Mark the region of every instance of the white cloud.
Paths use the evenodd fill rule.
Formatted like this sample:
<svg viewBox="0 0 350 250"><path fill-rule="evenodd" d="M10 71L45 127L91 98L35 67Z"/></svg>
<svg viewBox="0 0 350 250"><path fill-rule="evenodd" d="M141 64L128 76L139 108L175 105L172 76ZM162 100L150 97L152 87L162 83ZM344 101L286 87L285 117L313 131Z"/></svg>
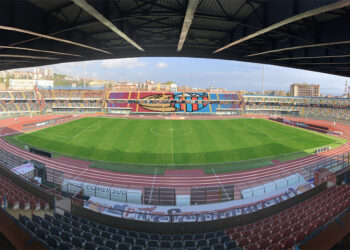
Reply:
<svg viewBox="0 0 350 250"><path fill-rule="evenodd" d="M104 60L101 62L101 66L108 69L113 68L133 68L144 67L148 64L145 62L138 59L140 58L125 58L123 59L112 59Z"/></svg>
<svg viewBox="0 0 350 250"><path fill-rule="evenodd" d="M169 67L167 66L169 65L164 62L158 62L156 66L156 68L160 69L165 68Z"/></svg>

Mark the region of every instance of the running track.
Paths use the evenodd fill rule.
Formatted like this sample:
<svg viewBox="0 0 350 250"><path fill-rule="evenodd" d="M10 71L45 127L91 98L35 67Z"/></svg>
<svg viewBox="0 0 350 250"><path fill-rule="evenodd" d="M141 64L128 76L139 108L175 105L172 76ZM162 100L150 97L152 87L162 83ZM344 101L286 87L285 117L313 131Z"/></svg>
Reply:
<svg viewBox="0 0 350 250"><path fill-rule="evenodd" d="M66 179L73 179L103 185L111 185L121 187L138 188L142 188L146 186L153 187L175 187L179 189L187 190L191 187L198 186L215 186L229 184L235 184L235 192L238 189L259 185L265 182L284 177L301 171L303 167L325 159L330 156L341 154L350 151L350 141L343 145L335 149L316 155L312 155L295 160L261 168L234 172L229 173L194 176L159 176L122 173L105 170L86 167L73 161L69 164L37 155L18 148L8 143L0 138L0 148L26 159L31 159L43 162L47 167L63 171ZM335 126L338 130L343 131L344 135L349 135L350 127L342 124Z"/></svg>

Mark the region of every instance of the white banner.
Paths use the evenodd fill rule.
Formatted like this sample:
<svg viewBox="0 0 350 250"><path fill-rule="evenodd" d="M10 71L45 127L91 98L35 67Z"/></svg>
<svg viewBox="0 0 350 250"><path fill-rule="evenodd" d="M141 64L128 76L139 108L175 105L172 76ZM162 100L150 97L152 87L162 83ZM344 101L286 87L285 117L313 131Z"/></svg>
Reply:
<svg viewBox="0 0 350 250"><path fill-rule="evenodd" d="M113 187L104 186L87 183L69 179L65 179L62 184L62 191L74 194L81 190L83 187L84 191L84 196L89 197L93 196L114 201L124 202L128 202L138 204L142 204L142 190L128 189Z"/></svg>

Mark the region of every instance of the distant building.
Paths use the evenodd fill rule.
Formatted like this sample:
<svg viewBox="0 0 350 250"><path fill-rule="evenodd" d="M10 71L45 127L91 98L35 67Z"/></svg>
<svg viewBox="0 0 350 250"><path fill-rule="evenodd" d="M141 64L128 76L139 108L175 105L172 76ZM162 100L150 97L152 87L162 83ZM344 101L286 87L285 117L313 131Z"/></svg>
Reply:
<svg viewBox="0 0 350 250"><path fill-rule="evenodd" d="M216 88L212 86L211 85L208 89L207 87L207 91L210 92L225 92L228 90L225 88Z"/></svg>
<svg viewBox="0 0 350 250"><path fill-rule="evenodd" d="M39 88L53 88L53 81L51 80L40 80L22 79L10 79L9 84L9 89L14 90L33 90L34 88L34 86L37 86Z"/></svg>
<svg viewBox="0 0 350 250"><path fill-rule="evenodd" d="M6 89L6 84L4 83L0 83L0 91L5 91Z"/></svg>
<svg viewBox="0 0 350 250"><path fill-rule="evenodd" d="M287 95L286 91L278 90L265 90L264 93L265 95L270 96L285 96Z"/></svg>
<svg viewBox="0 0 350 250"><path fill-rule="evenodd" d="M293 83L295 84L290 85L290 90L291 96L311 97L319 97L320 95L320 85L310 84L302 83L304 84L297 83Z"/></svg>
<svg viewBox="0 0 350 250"><path fill-rule="evenodd" d="M47 78L52 78L53 76L53 69L51 68L46 68L44 72L44 76Z"/></svg>

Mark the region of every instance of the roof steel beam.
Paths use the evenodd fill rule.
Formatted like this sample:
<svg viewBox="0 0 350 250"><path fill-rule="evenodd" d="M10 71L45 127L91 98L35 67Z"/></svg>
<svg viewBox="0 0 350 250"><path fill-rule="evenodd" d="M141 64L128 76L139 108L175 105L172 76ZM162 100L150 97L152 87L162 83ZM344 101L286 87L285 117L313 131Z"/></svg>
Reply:
<svg viewBox="0 0 350 250"><path fill-rule="evenodd" d="M112 54L110 52L93 47L83 44L75 42L68 40L55 37L48 35L38 33L22 29L18 28L0 25L0 29L4 30L17 32L31 35L35 36L52 40L65 43L74 45L85 48L101 52L108 54Z"/></svg>
<svg viewBox="0 0 350 250"><path fill-rule="evenodd" d="M144 51L144 49L118 28L110 21L106 18L93 7L84 0L72 0L73 2L81 8L92 16L96 18L101 23L110 29L119 36L121 37L136 48L141 51Z"/></svg>
<svg viewBox="0 0 350 250"><path fill-rule="evenodd" d="M236 45L243 42L264 34L275 30L281 27L303 19L307 18L327 12L345 7L350 6L350 0L344 0L328 5L327 5L298 14L269 26L249 35L241 38L222 47L214 51L213 53L215 53L219 52Z"/></svg>
<svg viewBox="0 0 350 250"><path fill-rule="evenodd" d="M58 60L59 58L46 57L34 56L23 55L7 54L0 54L0 57L22 58L38 59L51 60Z"/></svg>
<svg viewBox="0 0 350 250"><path fill-rule="evenodd" d="M250 54L245 57L249 57L263 55L271 53L275 53L287 51L300 49L316 47L328 46L335 45L350 44L350 41L340 41L338 42L334 42L315 44L308 45L296 46L290 47L273 50L266 51L258 53Z"/></svg>
<svg viewBox="0 0 350 250"><path fill-rule="evenodd" d="M53 54L69 56L79 57L83 57L80 55L68 53L64 53L62 52L52 51L36 49L21 47L4 46L0 46L0 49L10 49L21 50L37 52Z"/></svg>
<svg viewBox="0 0 350 250"><path fill-rule="evenodd" d="M189 0L185 16L181 32L180 37L178 42L177 51L181 51L185 42L187 36L194 17L194 14L198 5L199 1L200 0Z"/></svg>
<svg viewBox="0 0 350 250"><path fill-rule="evenodd" d="M331 58L337 58L350 57L350 54L345 54L347 55L331 55L319 56L303 57L284 58L282 58L272 59L275 61L279 61L292 60L309 59L314 59Z"/></svg>

